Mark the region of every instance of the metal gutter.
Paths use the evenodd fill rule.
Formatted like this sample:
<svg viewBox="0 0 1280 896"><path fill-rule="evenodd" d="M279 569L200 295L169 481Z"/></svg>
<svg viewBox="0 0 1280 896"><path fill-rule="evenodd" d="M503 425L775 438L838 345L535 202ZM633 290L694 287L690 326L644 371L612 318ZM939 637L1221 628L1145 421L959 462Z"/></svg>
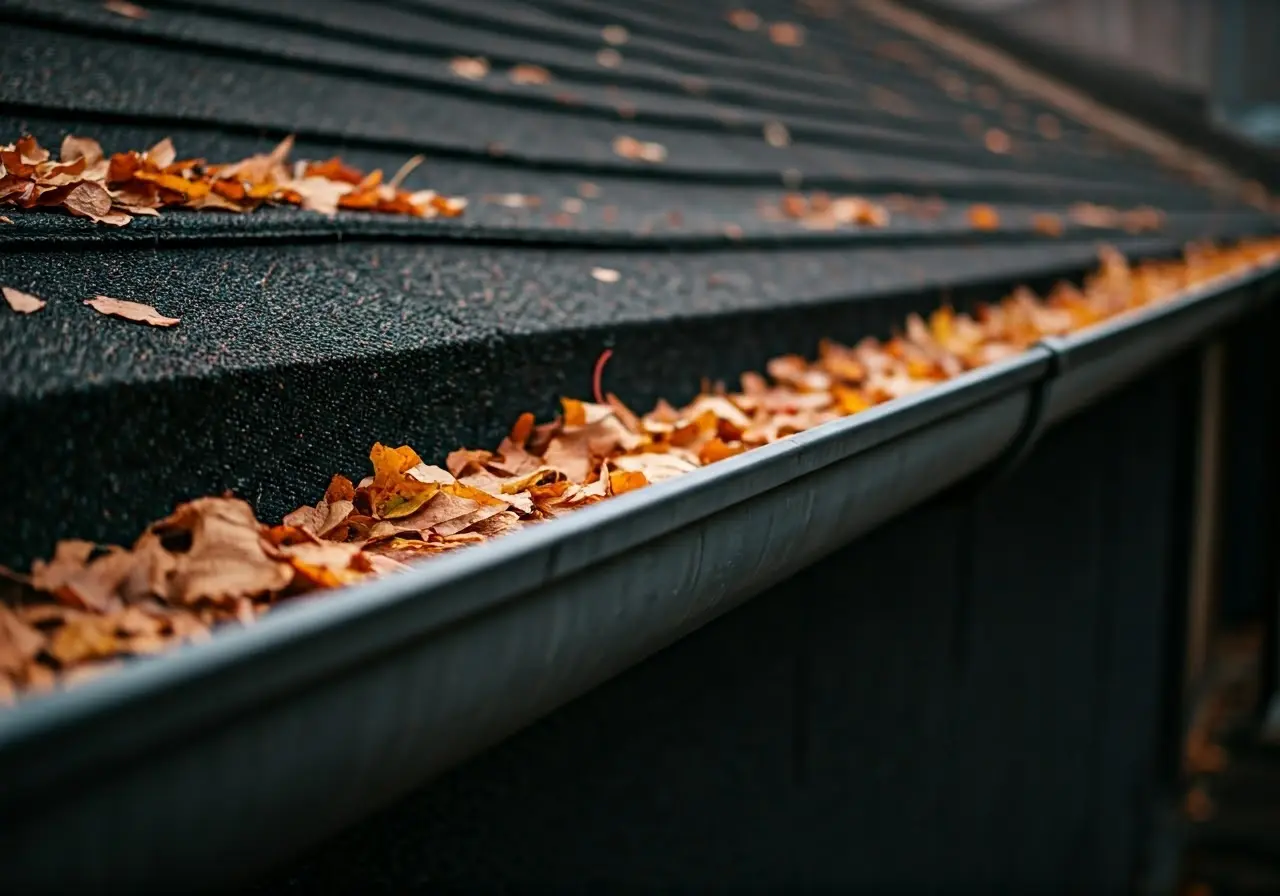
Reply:
<svg viewBox="0 0 1280 896"><path fill-rule="evenodd" d="M168 891L175 885L221 890L320 839L611 677L838 547L976 472L1017 462L1039 432L1254 307L1277 272L1274 267L1207 285L1176 302L1134 313L903 399L397 575L282 608L251 628L224 631L209 642L146 661L78 689L32 700L0 716L0 890Z"/></svg>

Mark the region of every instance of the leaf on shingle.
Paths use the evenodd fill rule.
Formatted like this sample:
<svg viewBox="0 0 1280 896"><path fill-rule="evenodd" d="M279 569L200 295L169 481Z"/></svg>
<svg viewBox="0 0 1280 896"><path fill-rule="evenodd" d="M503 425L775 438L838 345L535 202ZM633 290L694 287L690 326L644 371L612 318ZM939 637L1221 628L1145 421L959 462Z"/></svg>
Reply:
<svg viewBox="0 0 1280 896"><path fill-rule="evenodd" d="M141 20L147 18L149 14L146 9L127 0L105 0L103 5L106 10L122 17L134 20Z"/></svg>
<svg viewBox="0 0 1280 896"><path fill-rule="evenodd" d="M509 78L514 84L529 85L540 85L549 83L552 78L551 73L544 66L529 64L517 64L510 69Z"/></svg>
<svg viewBox="0 0 1280 896"><path fill-rule="evenodd" d="M158 327L171 327L180 323L180 319L164 316L153 307L145 304L103 296L97 296L93 299L85 300L84 304L104 315L113 316L136 322Z"/></svg>
<svg viewBox="0 0 1280 896"><path fill-rule="evenodd" d="M23 292L13 288L5 286L0 288L0 292L11 309L15 312L23 314L31 314L46 307L46 302L31 294Z"/></svg>
<svg viewBox="0 0 1280 896"><path fill-rule="evenodd" d="M482 57L457 56L450 60L449 67L454 74L468 80L480 80L487 76L489 69L489 62Z"/></svg>

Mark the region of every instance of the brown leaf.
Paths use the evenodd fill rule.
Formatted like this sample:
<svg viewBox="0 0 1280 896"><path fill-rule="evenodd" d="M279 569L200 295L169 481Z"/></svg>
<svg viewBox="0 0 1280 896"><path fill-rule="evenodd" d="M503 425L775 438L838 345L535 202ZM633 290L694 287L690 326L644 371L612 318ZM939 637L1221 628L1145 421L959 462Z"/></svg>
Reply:
<svg viewBox="0 0 1280 896"><path fill-rule="evenodd" d="M121 645L114 632L114 627L109 618L84 614L70 621L58 629L49 640L48 651L63 667L72 666L89 661L113 657L121 652Z"/></svg>
<svg viewBox="0 0 1280 896"><path fill-rule="evenodd" d="M623 456L613 459L612 464L617 472L642 474L649 483L664 481L697 469L697 465L679 456L666 452Z"/></svg>
<svg viewBox="0 0 1280 896"><path fill-rule="evenodd" d="M1062 220L1056 215L1045 213L1037 213L1032 216L1031 223L1034 231L1043 235L1053 237L1060 237L1064 231Z"/></svg>
<svg viewBox="0 0 1280 896"><path fill-rule="evenodd" d="M425 532L440 524L455 520L473 513L481 507L477 501L445 492L437 492L425 504L412 514L392 521L397 532Z"/></svg>
<svg viewBox="0 0 1280 896"><path fill-rule="evenodd" d="M104 296L97 296L93 299L85 300L84 304L93 308L101 314L119 317L132 321L159 327L170 327L180 323L180 319L163 316L153 306Z"/></svg>
<svg viewBox="0 0 1280 896"><path fill-rule="evenodd" d="M31 314L44 308L47 303L33 295L6 286L0 287L0 291L11 309L15 312L23 314Z"/></svg>
<svg viewBox="0 0 1280 896"><path fill-rule="evenodd" d="M458 76L470 80L481 80L489 73L489 62L482 57L457 56L451 59L449 65L452 72Z"/></svg>
<svg viewBox="0 0 1280 896"><path fill-rule="evenodd" d="M441 536L450 536L463 532L473 525L496 515L506 512L506 506L502 504L490 504L480 506L470 513L439 523L432 527L432 531Z"/></svg>
<svg viewBox="0 0 1280 896"><path fill-rule="evenodd" d="M141 20L146 18L149 14L147 10L127 0L105 0L103 5L105 9L117 15L134 20Z"/></svg>
<svg viewBox="0 0 1280 896"><path fill-rule="evenodd" d="M292 578L290 567L269 555L262 537L262 529L247 502L232 498L201 498L178 507L171 516L153 525L147 532L166 546L175 563L168 577L166 598L188 607L203 601L218 603L243 597L276 592L287 586Z"/></svg>
<svg viewBox="0 0 1280 896"><path fill-rule="evenodd" d="M487 538L491 538L501 535L519 528L523 525L517 514L509 511L504 511L474 523L467 532L477 534Z"/></svg>
<svg viewBox="0 0 1280 896"><path fill-rule="evenodd" d="M73 186L60 203L73 215L87 217L95 221L115 222L115 218L109 218L112 204L112 199L106 188L97 182L81 181Z"/></svg>
<svg viewBox="0 0 1280 896"><path fill-rule="evenodd" d="M359 545L330 542L317 543L305 543L279 548L280 555L287 559L297 576L301 578L304 584L311 587L334 588L357 581L365 576L366 570L356 567L362 550Z"/></svg>
<svg viewBox="0 0 1280 896"><path fill-rule="evenodd" d="M93 165L101 161L105 158L103 150L99 142L91 138L72 135L68 134L63 140L60 150L60 158L65 163L72 162L83 159L87 165Z"/></svg>
<svg viewBox="0 0 1280 896"><path fill-rule="evenodd" d="M351 184L319 177L305 177L286 181L281 184L282 189L293 191L300 199L299 204L305 209L330 216L335 215L339 209L339 204L342 199L352 193L354 188Z"/></svg>
<svg viewBox="0 0 1280 896"><path fill-rule="evenodd" d="M510 69L509 78L514 84L529 85L540 85L549 83L552 79L550 71L543 66L530 64L517 64Z"/></svg>
<svg viewBox="0 0 1280 896"><path fill-rule="evenodd" d="M613 142L613 151L618 155L624 158L652 163L661 163L667 159L667 150L662 144L655 142L641 141L627 135L617 136Z"/></svg>
<svg viewBox="0 0 1280 896"><path fill-rule="evenodd" d="M171 139L167 136L147 150L144 155L147 161L159 169L165 169L174 164L176 160L176 150Z"/></svg>
<svg viewBox="0 0 1280 896"><path fill-rule="evenodd" d="M50 155L47 149L43 148L33 136L28 134L18 139L16 143L16 149L22 161L29 165L35 165L47 161Z"/></svg>
<svg viewBox="0 0 1280 896"><path fill-rule="evenodd" d="M72 539L57 542L52 560L46 561L38 559L33 563L31 572L32 586L38 590L53 594L57 594L72 576L83 570L96 548L94 542Z"/></svg>
<svg viewBox="0 0 1280 896"><path fill-rule="evenodd" d="M989 128L984 135L984 144L987 150L995 154L1007 154L1011 151L1012 145L1011 139L1006 132L998 128Z"/></svg>
<svg viewBox="0 0 1280 896"><path fill-rule="evenodd" d="M0 673L18 673L37 656L44 646L46 640L43 634L20 618L2 602L0 602Z"/></svg>
<svg viewBox="0 0 1280 896"><path fill-rule="evenodd" d="M788 22L776 22L769 25L768 32L770 40L775 44L780 46L797 47L803 45L805 38L804 28L796 24Z"/></svg>
<svg viewBox="0 0 1280 896"><path fill-rule="evenodd" d="M286 515L281 522L284 526L299 529L315 535L326 518L326 502L322 502L320 506L304 506Z"/></svg>

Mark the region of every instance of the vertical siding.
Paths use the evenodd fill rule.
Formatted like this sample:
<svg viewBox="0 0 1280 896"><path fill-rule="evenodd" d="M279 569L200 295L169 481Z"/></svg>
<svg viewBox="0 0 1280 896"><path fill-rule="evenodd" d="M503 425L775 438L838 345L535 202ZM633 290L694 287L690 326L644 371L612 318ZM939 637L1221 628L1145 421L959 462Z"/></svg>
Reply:
<svg viewBox="0 0 1280 896"><path fill-rule="evenodd" d="M1126 64L1181 87L1197 91L1209 89L1213 9L1211 0L1031 0L1001 9L986 9L986 15L1015 31L1113 63ZM952 4L981 10L983 5L967 0L951 0Z"/></svg>

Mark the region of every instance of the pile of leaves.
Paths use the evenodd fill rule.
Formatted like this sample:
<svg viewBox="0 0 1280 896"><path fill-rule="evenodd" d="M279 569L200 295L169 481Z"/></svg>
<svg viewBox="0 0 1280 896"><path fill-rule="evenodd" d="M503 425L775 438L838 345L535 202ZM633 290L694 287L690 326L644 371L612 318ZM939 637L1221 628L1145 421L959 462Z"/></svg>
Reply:
<svg viewBox="0 0 1280 896"><path fill-rule="evenodd" d="M126 151L107 157L97 140L70 135L63 140L57 160L29 134L12 144L0 146L0 206L12 205L22 209L55 208L108 225L123 226L139 215L158 215L161 208L212 209L239 213L250 212L265 204L291 205L333 216L339 209L370 211L424 217L456 217L464 213L465 199L442 196L430 190L411 192L401 189L402 181L423 159L415 156L385 183L381 169L366 173L346 165L337 157L324 161L288 161L294 138L287 138L269 152L226 164L211 164L199 158L180 159L168 137L145 151Z"/></svg>
<svg viewBox="0 0 1280 896"><path fill-rule="evenodd" d="M5 573L15 595L0 607L0 700L10 700L20 691L40 691L95 675L126 658L209 636L210 627L229 621L249 622L282 601L401 569L410 562L446 553L693 470L919 390L1022 351L1044 336L1066 333L1131 310L1173 299L1196 284L1252 266L1280 261L1280 239L1252 241L1232 248L1191 247L1182 259L1131 264L1111 249L1081 287L1061 282L1044 298L1023 287L969 315L947 307L907 318L901 332L884 341L869 336L852 347L824 340L814 361L792 354L770 360L766 373L744 373L738 391L709 387L683 408L661 402L646 414L637 414L599 385L607 351L596 366L594 402L563 398L559 417L543 424L523 413L495 450L454 450L440 466L426 463L409 447L373 446L371 475L356 483L337 474L318 503L299 508L274 527L260 523L247 503L233 497L207 497L179 506L170 517L151 525L130 548L62 540L49 561L37 561L28 575Z"/></svg>

